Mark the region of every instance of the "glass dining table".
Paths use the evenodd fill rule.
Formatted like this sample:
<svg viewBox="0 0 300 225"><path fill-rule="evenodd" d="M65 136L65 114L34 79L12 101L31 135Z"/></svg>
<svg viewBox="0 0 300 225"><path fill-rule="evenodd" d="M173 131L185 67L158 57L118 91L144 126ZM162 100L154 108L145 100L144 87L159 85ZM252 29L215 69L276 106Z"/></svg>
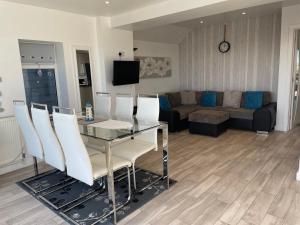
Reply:
<svg viewBox="0 0 300 225"><path fill-rule="evenodd" d="M78 121L79 128L81 135L88 137L97 139L97 143L102 146L105 146L106 164L108 172L107 176L108 190L108 195L113 207L113 214L114 223L117 223L116 205L115 194L114 179L112 155L111 147L123 141L130 141L130 139L147 131L154 130L162 130L162 139L161 144L158 145L158 151L162 150L162 175L160 178L164 180L166 183L167 188L169 188L169 176L168 161L169 157L168 152L168 124L164 122L154 122L140 121L135 118L131 120L111 119L105 119L97 118L93 121L85 121L84 118L79 118Z"/></svg>

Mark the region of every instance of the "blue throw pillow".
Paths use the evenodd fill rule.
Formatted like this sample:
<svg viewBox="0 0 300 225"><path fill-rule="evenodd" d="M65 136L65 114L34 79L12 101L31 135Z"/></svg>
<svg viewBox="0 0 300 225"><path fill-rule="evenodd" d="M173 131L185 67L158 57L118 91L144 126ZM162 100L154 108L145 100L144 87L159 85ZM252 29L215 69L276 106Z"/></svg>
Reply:
<svg viewBox="0 0 300 225"><path fill-rule="evenodd" d="M248 91L244 93L244 108L249 109L257 109L262 107L263 103L263 92L259 91Z"/></svg>
<svg viewBox="0 0 300 225"><path fill-rule="evenodd" d="M217 94L216 92L206 91L208 92L203 92L201 100L201 106L208 107L216 107L217 98Z"/></svg>
<svg viewBox="0 0 300 225"><path fill-rule="evenodd" d="M169 101L167 97L168 96L159 96L159 101L160 107L162 110L166 110L167 111L171 110L171 106Z"/></svg>

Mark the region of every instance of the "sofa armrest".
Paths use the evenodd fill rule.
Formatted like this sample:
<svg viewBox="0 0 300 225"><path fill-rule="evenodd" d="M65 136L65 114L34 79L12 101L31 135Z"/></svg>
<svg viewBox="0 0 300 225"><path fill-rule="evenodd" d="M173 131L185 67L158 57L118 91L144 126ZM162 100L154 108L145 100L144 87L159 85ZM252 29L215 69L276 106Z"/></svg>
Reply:
<svg viewBox="0 0 300 225"><path fill-rule="evenodd" d="M160 121L164 121L168 123L168 129L170 132L174 132L178 130L177 127L177 126L180 122L180 115L177 111L173 110L168 111L164 110L160 110L159 119Z"/></svg>
<svg viewBox="0 0 300 225"><path fill-rule="evenodd" d="M271 103L255 111L253 117L253 127L254 131L258 131L269 132L273 130L276 124L276 114L277 104L275 103Z"/></svg>

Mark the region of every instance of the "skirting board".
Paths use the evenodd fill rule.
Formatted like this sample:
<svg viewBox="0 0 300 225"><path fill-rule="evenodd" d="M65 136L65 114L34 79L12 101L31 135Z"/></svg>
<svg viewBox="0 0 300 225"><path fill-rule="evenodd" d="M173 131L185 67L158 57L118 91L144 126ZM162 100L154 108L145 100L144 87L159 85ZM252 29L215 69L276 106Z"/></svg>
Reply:
<svg viewBox="0 0 300 225"><path fill-rule="evenodd" d="M33 165L33 161L32 157L27 157L29 158L21 159L17 160L14 164L11 164L11 165L0 168L0 175L2 175L7 173L12 172L16 170L24 168L28 166Z"/></svg>

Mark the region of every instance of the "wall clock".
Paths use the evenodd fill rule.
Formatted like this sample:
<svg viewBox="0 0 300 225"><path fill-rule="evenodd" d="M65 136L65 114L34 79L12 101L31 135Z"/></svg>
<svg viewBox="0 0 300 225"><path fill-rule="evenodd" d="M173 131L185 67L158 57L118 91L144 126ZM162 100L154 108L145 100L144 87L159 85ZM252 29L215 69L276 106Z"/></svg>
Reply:
<svg viewBox="0 0 300 225"><path fill-rule="evenodd" d="M230 50L231 46L229 42L227 41L226 40L226 25L224 25L224 39L219 45L219 51L222 53L226 53Z"/></svg>

